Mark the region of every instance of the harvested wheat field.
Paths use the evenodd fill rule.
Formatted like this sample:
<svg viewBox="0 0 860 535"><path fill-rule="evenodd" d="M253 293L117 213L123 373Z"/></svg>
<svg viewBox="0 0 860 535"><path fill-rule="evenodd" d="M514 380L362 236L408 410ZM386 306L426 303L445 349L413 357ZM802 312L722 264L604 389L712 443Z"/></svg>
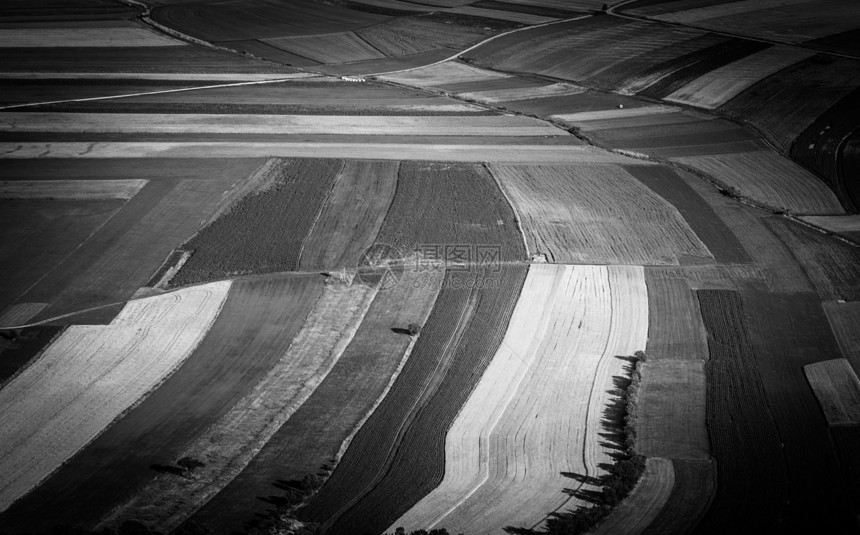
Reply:
<svg viewBox="0 0 860 535"><path fill-rule="evenodd" d="M627 375L625 360L618 356L629 355L645 346L647 335L647 294L642 267L532 265L502 344L446 437L446 472L441 484L392 525L409 529L443 527L455 533L494 533L506 526L532 527L543 522L548 512L581 503L565 494L564 489L584 490L591 488L561 474L567 471L581 476L598 477L604 472L599 465L610 461L611 447L601 435L613 430L602 420L603 410L618 394L613 377Z"/></svg>
<svg viewBox="0 0 860 535"><path fill-rule="evenodd" d="M734 188L741 194L765 205L799 214L834 214L843 213L844 209L835 195L821 179L787 158L769 150L762 151L706 156L670 158L704 172L729 187Z"/></svg>
<svg viewBox="0 0 860 535"><path fill-rule="evenodd" d="M581 94L587 89L572 84L564 83L557 83L544 86L507 89L500 89L479 91L463 92L458 94L458 97L469 100L474 100L487 103L496 103L565 96Z"/></svg>
<svg viewBox="0 0 860 535"><path fill-rule="evenodd" d="M827 301L822 304L843 356L852 364L856 373L860 368L860 332L857 328L860 323L860 302L855 301L849 302Z"/></svg>
<svg viewBox="0 0 860 535"><path fill-rule="evenodd" d="M28 181L24 180L6 181L0 181L0 199L47 199L80 200L129 199L135 195L148 181L141 179L130 179L128 180L48 180Z"/></svg>
<svg viewBox="0 0 860 535"><path fill-rule="evenodd" d="M809 383L817 398L828 424L832 425L855 425L860 424L860 380L846 359L833 359L803 366L803 370Z"/></svg>
<svg viewBox="0 0 860 535"><path fill-rule="evenodd" d="M0 477L0 510L4 510L41 481L94 438L113 420L156 386L189 356L214 321L230 288L230 282L219 282L166 295L130 302L109 326L72 326L47 348L40 358L0 391L0 434L2 449Z"/></svg>
<svg viewBox="0 0 860 535"><path fill-rule="evenodd" d="M551 166L491 165L490 169L510 198L521 220L531 254L543 254L552 262L642 264L678 264L681 256L712 258L711 254L675 208L621 168L612 166Z"/></svg>
<svg viewBox="0 0 860 535"><path fill-rule="evenodd" d="M477 68L455 61L446 61L446 62L393 74L379 76L379 78L401 84L422 87L430 87L469 82L489 81L509 77L510 75Z"/></svg>
<svg viewBox="0 0 860 535"><path fill-rule="evenodd" d="M672 460L656 457L649 457L646 462L646 468L633 492L595 529L588 532L593 535L611 535L616 534L637 535L643 533L655 520L671 496L675 482L675 475Z"/></svg>

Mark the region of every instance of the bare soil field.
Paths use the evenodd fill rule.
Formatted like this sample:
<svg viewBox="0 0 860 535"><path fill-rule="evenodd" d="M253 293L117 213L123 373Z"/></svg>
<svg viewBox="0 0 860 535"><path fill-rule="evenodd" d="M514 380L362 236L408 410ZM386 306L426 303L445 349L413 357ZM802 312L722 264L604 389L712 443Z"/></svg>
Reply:
<svg viewBox="0 0 860 535"><path fill-rule="evenodd" d="M41 200L0 200L0 270L4 275L0 280L0 309L4 314L14 302L25 303L45 302L20 297L30 288L58 266L118 211L125 204L120 200L84 201L56 201L39 199ZM18 324L4 322L1 326L10 326Z"/></svg>
<svg viewBox="0 0 860 535"><path fill-rule="evenodd" d="M264 43L302 57L308 58L319 63L345 63L385 57L385 55L353 32L336 33L307 36L272 38L263 40Z"/></svg>
<svg viewBox="0 0 860 535"><path fill-rule="evenodd" d="M776 217L764 219L767 226L786 246L804 271L822 300L836 300L841 299L851 301L860 300L860 249L798 224Z"/></svg>
<svg viewBox="0 0 860 535"><path fill-rule="evenodd" d="M305 477L317 473L322 465L340 458L345 441L349 440L374 410L409 356L415 341L410 336L393 332L392 328L405 326L410 323L425 324L438 294L441 280L434 284L418 284L420 273L406 269L392 288L379 291L351 342L323 380L308 398L277 431L247 466L224 489L192 516L191 520L212 528L214 533L225 534L244 527L245 522L253 521L284 499L285 492Z"/></svg>
<svg viewBox="0 0 860 535"><path fill-rule="evenodd" d="M511 199L521 219L528 241L528 249L531 254L542 253L552 262L643 264L677 264L682 256L712 258L711 254L674 207L634 178L622 168L605 166L508 166L493 165L491 169Z"/></svg>
<svg viewBox="0 0 860 535"><path fill-rule="evenodd" d="M666 101L683 103L708 109L717 108L760 80L796 63L812 56L814 52L802 49L778 45L769 47L723 66L709 71L665 97Z"/></svg>
<svg viewBox="0 0 860 535"><path fill-rule="evenodd" d="M764 530L778 522L788 495L787 467L782 452L781 438L774 419L770 414L762 378L756 365L756 357L740 296L737 292L722 290L699 290L697 294L708 337L710 357L705 367L707 382L707 422L712 454L717 462L717 486L713 501L695 533L724 533L739 529Z"/></svg>
<svg viewBox="0 0 860 535"><path fill-rule="evenodd" d="M271 38L286 36L310 35L352 30L385 21L387 17L344 8L335 4L324 4L316 2L302 3L276 4L258 0L236 4L227 0L221 0L214 2L186 2L159 6L152 10L152 20L206 41L226 41Z"/></svg>
<svg viewBox="0 0 860 535"><path fill-rule="evenodd" d="M195 232L203 219L214 210L232 182L216 180L152 180L131 199L125 203L119 211L60 262L55 264L55 268L19 297L20 301L52 303L34 319L44 319L94 306L123 301L131 297L135 291L146 283L170 252ZM244 177L234 175L233 180Z"/></svg>
<svg viewBox="0 0 860 535"><path fill-rule="evenodd" d="M649 336L646 354L657 362L672 360L692 361L707 360L708 356L705 330L703 326L695 292L689 281L672 269L657 267L648 267L645 271L648 290L649 318Z"/></svg>
<svg viewBox="0 0 860 535"><path fill-rule="evenodd" d="M487 82L495 80L509 78L510 75L477 68L457 61L446 61L446 62L401 73L379 76L380 79L396 82L401 84L422 87L431 87L464 83Z"/></svg>
<svg viewBox="0 0 860 535"><path fill-rule="evenodd" d="M520 99L504 101L502 106L516 111L531 114L545 116L560 114L590 112L616 108L621 105L627 108L637 108L649 104L641 100L627 96L588 90L582 92L559 96L540 97L520 100Z"/></svg>
<svg viewBox="0 0 860 535"><path fill-rule="evenodd" d="M524 261L527 257L515 214L487 169L477 164L410 162L401 162L396 192L384 223L377 237L377 242L387 244L407 255L414 251L427 260L482 262L493 265L496 261Z"/></svg>
<svg viewBox="0 0 860 535"><path fill-rule="evenodd" d="M473 91L458 87L457 91L460 98L494 104L505 102L574 95L586 92L584 88L572 84L559 83L547 85L536 85L530 84L526 85L518 84L518 87L493 89L477 88ZM480 81L479 86L485 86L486 84Z"/></svg>
<svg viewBox="0 0 860 535"><path fill-rule="evenodd" d="M28 319L34 316L48 305L47 303L30 303L20 302L12 305L3 310L0 316L0 326L4 326L8 327L25 325ZM10 339L15 336L10 335Z"/></svg>
<svg viewBox="0 0 860 535"><path fill-rule="evenodd" d="M53 526L74 525L91 525L131 496L158 473L152 466L171 466L180 458L184 446L218 419L257 384L284 355L322 291L322 278L317 276L241 279L233 283L217 318L181 367L140 404L113 425L46 482L5 514L2 523L7 529L23 530L30 529L50 530ZM62 500L63 507L56 507L57 500Z"/></svg>
<svg viewBox="0 0 860 535"><path fill-rule="evenodd" d="M700 180L685 172L666 166L637 166L625 166L626 171L675 207L684 218L689 226L707 247L716 261L723 263L749 263L750 258L743 246L711 207L687 184L692 180Z"/></svg>
<svg viewBox="0 0 860 535"><path fill-rule="evenodd" d="M364 252L374 244L393 199L397 185L399 163L392 161L347 161L342 168L317 217L304 240L298 260L299 270L332 270L338 268L352 268L358 266Z"/></svg>
<svg viewBox="0 0 860 535"><path fill-rule="evenodd" d="M147 114L14 112L0 113L0 132L36 132L53 133L74 132L97 133L185 133L198 135L231 133L240 134L302 134L411 135L522 136L552 136L566 134L556 127L535 119L509 115L475 116L466 121L458 117L408 116L338 116L211 114L179 114L153 115Z"/></svg>
<svg viewBox="0 0 860 535"><path fill-rule="evenodd" d="M121 179L119 180L44 180L28 181L24 180L0 181L0 199L8 200L39 199L68 200L99 200L120 199L127 200L133 197L140 189L144 187L147 181L139 179Z"/></svg>
<svg viewBox="0 0 860 535"><path fill-rule="evenodd" d="M706 156L752 152L762 152L764 148L758 138L751 130L740 127L728 121L713 118L697 117L689 112L671 114L664 114L588 123L583 124L589 128L588 136L605 146L632 150L664 158Z"/></svg>
<svg viewBox="0 0 860 535"><path fill-rule="evenodd" d="M28 365L62 331L64 327L54 326L38 326L23 329L12 341L4 341L4 345L0 351L0 389L8 381ZM5 320L3 325L10 325Z"/></svg>
<svg viewBox="0 0 860 535"><path fill-rule="evenodd" d="M542 522L550 511L582 502L565 494L564 488L583 489L564 474L599 478L613 446L604 436L612 431L602 410L617 393L613 377L624 374L624 359L617 355L628 355L645 344L647 327L647 296L642 268L633 266L568 266L532 265L503 343L447 435L445 450L446 472L441 484L393 524L407 529L445 527L455 532L490 533L508 526L532 527ZM566 410L557 410L562 403Z"/></svg>
<svg viewBox="0 0 860 535"><path fill-rule="evenodd" d="M850 361L856 373L860 368L860 339L856 327L860 322L860 302L841 302L827 301L822 304L827 316L834 334L839 344L843 357Z"/></svg>
<svg viewBox="0 0 860 535"><path fill-rule="evenodd" d="M824 361L804 366L803 369L809 383L815 394L828 425L855 425L860 423L860 381L848 361L844 358Z"/></svg>
<svg viewBox="0 0 860 535"><path fill-rule="evenodd" d="M54 21L61 22L80 20L89 21L119 19L129 19L139 14L140 9L132 5L106 0L40 0L36 2L24 0L25 1L9 1L0 6L0 22L50 22Z"/></svg>
<svg viewBox="0 0 860 535"><path fill-rule="evenodd" d="M717 477L717 464L712 460L700 461L676 459L672 461L674 472L674 486L665 506L657 515L649 526L642 532L646 535L675 535L692 533L707 510L716 491Z"/></svg>
<svg viewBox="0 0 860 535"><path fill-rule="evenodd" d="M816 119L797 139L791 147L791 157L824 178L836 193L847 209L856 212L860 206L860 183L856 178L860 163L856 159L846 158L846 145L860 122L860 87L852 91Z"/></svg>
<svg viewBox="0 0 860 535"><path fill-rule="evenodd" d="M503 337L526 276L526 266L509 266L498 271L448 272L448 285L441 291L436 314L422 332L422 338L436 332L433 340L419 341L414 353L414 359L440 358L433 355L438 351L444 351L444 358L450 358L450 364L440 383L434 385L421 400L422 407L410 425L402 428L399 448L388 461L390 467L383 478L342 516L332 528L332 532L352 533L357 529L382 530L440 483L446 470L445 449L446 434L489 364ZM468 325L452 332L447 329L457 327L450 322L471 303L476 303ZM476 284L481 280L485 281L484 289ZM469 291L470 287L477 288L475 292ZM496 286L486 283L492 280Z"/></svg>
<svg viewBox="0 0 860 535"><path fill-rule="evenodd" d="M157 531L168 532L176 528L232 480L245 467L276 432L308 398L329 373L355 334L377 292L378 287L359 283L348 285L329 281L322 286L322 293L301 328L269 372L242 398L175 457L189 457L205 461L205 466L196 469L193 479L177 478L175 474L163 473L151 480L132 498L105 518L100 524L120 525L128 520L140 522Z"/></svg>
<svg viewBox="0 0 860 535"><path fill-rule="evenodd" d="M183 245L183 249L193 251L192 255L170 284L181 285L245 274L293 270L297 268L302 245L320 210L335 178L342 168L343 162L339 160L307 159L281 160L271 168L272 178L267 189L249 193L219 218L201 230Z"/></svg>
<svg viewBox="0 0 860 535"><path fill-rule="evenodd" d="M830 435L839 459L842 472L842 478L849 490L849 498L856 514L860 509L860 486L858 482L860 478L860 464L855 454L860 443L860 426L838 426L830 428Z"/></svg>
<svg viewBox="0 0 860 535"><path fill-rule="evenodd" d="M632 535L638 535L642 533L651 525L668 502L674 488L675 480L673 461L662 458L649 456L646 462L646 467L636 487L628 497L612 511L610 515L593 530L589 532L595 535L607 535L621 533Z"/></svg>
<svg viewBox="0 0 860 535"><path fill-rule="evenodd" d="M145 28L144 27L127 27L67 28L22 28L18 29L0 28L0 48L81 47L145 47L186 46L185 42L165 36Z"/></svg>
<svg viewBox="0 0 860 535"><path fill-rule="evenodd" d="M477 42L487 37L492 33L479 26L461 25L456 26L439 21L429 20L425 17L399 17L386 22L356 31L359 36L375 48L387 56L398 56L442 48L452 49L449 55L453 55L455 49L463 49L473 42Z"/></svg>
<svg viewBox="0 0 860 535"><path fill-rule="evenodd" d="M854 521L846 497L848 489L841 484L838 463L828 436L826 421L803 372L803 366L841 357L818 297L814 293L798 294L769 294L745 288L741 294L755 354L754 360L761 378L771 416L776 423L788 477L787 498L791 503L810 504L809 511L785 506L780 516L783 523L801 530L821 529L833 533L850 531Z"/></svg>
<svg viewBox="0 0 860 535"><path fill-rule="evenodd" d="M127 180L172 180L180 179L209 180L219 182L240 182L250 175L267 160L260 158L215 158L210 160L169 158L160 160L154 159L132 163L126 158L93 160L77 159L33 159L5 160L0 168L0 180L6 181L21 180L29 181L44 180L115 180L119 178Z"/></svg>
<svg viewBox="0 0 860 535"><path fill-rule="evenodd" d="M845 212L841 204L831 189L817 177L787 158L772 151L760 151L735 154L724 154L712 156L676 157L672 159L707 173L717 180L729 187L735 188L741 194L765 205L799 214L836 214Z"/></svg>
<svg viewBox="0 0 860 535"><path fill-rule="evenodd" d="M74 326L69 328L44 351L40 358L0 390L2 400L3 446L0 510L5 510L92 440L111 422L172 373L191 353L201 341L218 314L230 287L230 282L220 282L171 294L129 303L109 326Z"/></svg>
<svg viewBox="0 0 860 535"><path fill-rule="evenodd" d="M461 15L501 20L513 22L525 25L536 25L554 21L558 18L516 11L493 9L489 9L472 5L449 8L446 12Z"/></svg>
<svg viewBox="0 0 860 535"><path fill-rule="evenodd" d="M758 82L719 108L724 112L755 125L784 153L788 152L793 142L822 114L860 84L860 67L857 60L838 58L819 54L782 70Z"/></svg>

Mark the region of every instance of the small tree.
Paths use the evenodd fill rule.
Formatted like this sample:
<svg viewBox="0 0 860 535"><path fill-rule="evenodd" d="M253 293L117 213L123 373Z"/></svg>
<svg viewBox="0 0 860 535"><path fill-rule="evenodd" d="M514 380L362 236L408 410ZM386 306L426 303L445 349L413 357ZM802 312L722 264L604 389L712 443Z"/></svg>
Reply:
<svg viewBox="0 0 860 535"><path fill-rule="evenodd" d="M418 325L414 323L410 323L407 329L410 335L410 336L414 336L420 333L421 329L422 328Z"/></svg>
<svg viewBox="0 0 860 535"><path fill-rule="evenodd" d="M195 469L205 466L205 463L191 457L183 457L177 461L177 465L184 470L186 475L190 475Z"/></svg>

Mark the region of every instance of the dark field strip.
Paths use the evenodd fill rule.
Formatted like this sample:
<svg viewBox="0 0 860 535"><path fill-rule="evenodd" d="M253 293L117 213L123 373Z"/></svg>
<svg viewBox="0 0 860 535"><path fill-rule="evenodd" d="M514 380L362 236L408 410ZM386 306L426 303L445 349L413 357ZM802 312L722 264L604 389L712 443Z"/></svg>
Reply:
<svg viewBox="0 0 860 535"><path fill-rule="evenodd" d="M717 489L712 503L695 532L699 534L752 533L770 532L779 522L788 494L788 483L780 436L775 423L768 409L768 402L756 362L756 358L740 295L733 290L698 290L697 294L708 339L710 358L705 366L707 382L707 423L713 457L717 460Z"/></svg>
<svg viewBox="0 0 860 535"><path fill-rule="evenodd" d="M853 301L860 300L860 248L845 243L804 226L778 217L768 217L763 220L767 226L787 247L798 262L822 300L842 300Z"/></svg>
<svg viewBox="0 0 860 535"><path fill-rule="evenodd" d="M482 80L471 82L463 82L441 85L435 85L434 88L442 89L451 93L459 93L475 91L483 91L532 87L539 87L547 84L541 81L530 80L526 78L517 76L518 77L501 78L486 80Z"/></svg>
<svg viewBox="0 0 860 535"><path fill-rule="evenodd" d="M860 448L860 426L835 426L830 428L830 436L835 450L838 456L842 479L845 483L849 492L848 497L855 515L860 513L860 456L858 452Z"/></svg>
<svg viewBox="0 0 860 535"><path fill-rule="evenodd" d="M382 73L418 67L444 60L456 54L457 50L442 47L411 54L394 57L376 59L340 65L322 65L315 67L316 71L334 75L358 75Z"/></svg>
<svg viewBox="0 0 860 535"><path fill-rule="evenodd" d="M517 228L514 212L488 171L479 164L420 162L402 162L396 192L387 217L377 237L377 242L388 244L403 252L413 251L416 246L466 246L473 261L477 261L478 246L487 246L497 253L500 260L524 260L525 251L521 236Z"/></svg>
<svg viewBox="0 0 860 535"><path fill-rule="evenodd" d="M658 66L658 68L672 73L639 93L654 98L663 98L697 78L711 71L765 49L771 45L764 43L742 39L733 39L690 53Z"/></svg>
<svg viewBox="0 0 860 535"><path fill-rule="evenodd" d="M140 10L131 5L109 0L5 0L0 6L0 22L25 21L58 21L119 19L130 18L138 15Z"/></svg>
<svg viewBox="0 0 860 535"><path fill-rule="evenodd" d="M51 278L51 271L65 264L65 260L74 253L76 247L84 243L126 203L122 200L74 201L43 200L0 200L0 271L3 275L0 279L0 310L5 309L43 277ZM28 302L50 302L30 300Z"/></svg>
<svg viewBox="0 0 860 535"><path fill-rule="evenodd" d="M83 179L87 180L140 179L158 180L193 179L220 181L241 180L250 175L264 163L265 159L259 158L238 159L234 158L191 159L174 158L138 160L133 162L123 158L113 159L108 158L95 161L82 159L5 159L0 167L0 180L63 180Z"/></svg>
<svg viewBox="0 0 860 535"><path fill-rule="evenodd" d="M545 40L554 36L564 35L570 33L575 33L585 30L590 30L592 25L597 24L611 25L615 23L608 17L586 17L580 20L566 22L525 30L493 40L467 53L463 58L467 60L472 60L483 65L487 65L487 60L497 54L506 52L509 48L524 47L536 40Z"/></svg>
<svg viewBox="0 0 860 535"><path fill-rule="evenodd" d="M738 95L718 109L741 120L748 121L760 127L771 141L783 152L788 152L794 140L828 109L860 85L860 61L819 54L791 66L763 79Z"/></svg>
<svg viewBox="0 0 860 535"><path fill-rule="evenodd" d="M726 3L726 0L685 0L682 6L677 5L677 0L639 0L625 5L622 12L650 8L645 12L649 15L656 13L671 12L710 6Z"/></svg>
<svg viewBox="0 0 860 535"><path fill-rule="evenodd" d="M778 528L799 532L846 533L856 529L846 497L848 490L842 483L838 462L830 443L826 420L802 370L803 365L842 357L817 294L770 294L744 288L742 295L755 354L755 360L766 394L770 414L777 426L788 473L788 499L790 504L804 504L804 507L785 507Z"/></svg>
<svg viewBox="0 0 860 535"><path fill-rule="evenodd" d="M0 64L6 72L99 72L160 73L290 73L291 69L229 53L197 46L166 46L162 47L69 47L47 48L0 48Z"/></svg>
<svg viewBox="0 0 860 535"><path fill-rule="evenodd" d="M91 526L157 475L154 465L172 466L189 442L224 414L256 385L284 354L322 291L322 278L315 276L239 280L235 282L216 321L199 346L175 373L137 407L116 422L35 490L0 515L0 527L4 533L48 531L59 526Z"/></svg>
<svg viewBox="0 0 860 535"><path fill-rule="evenodd" d="M860 207L860 162L843 158L842 145L851 133L860 129L860 88L856 88L815 120L797 139L792 146L790 154L792 158L823 177L835 192L846 209L856 213Z"/></svg>
<svg viewBox="0 0 860 535"><path fill-rule="evenodd" d="M524 113L543 116L604 110L614 108L622 105L627 109L640 107L650 104L638 98L621 95L588 90L580 94L551 97L538 98L523 100L508 101L501 104L504 108Z"/></svg>
<svg viewBox="0 0 860 535"><path fill-rule="evenodd" d="M57 326L78 325L107 325L117 316L124 306L125 303L121 302L115 304L102 306L69 316L60 318L46 323L45 325Z"/></svg>
<svg viewBox="0 0 860 535"><path fill-rule="evenodd" d="M804 46L810 47L826 51L854 55L860 55L860 28L839 33L804 42Z"/></svg>
<svg viewBox="0 0 860 535"><path fill-rule="evenodd" d="M249 40L232 41L220 42L222 46L252 54L252 55L289 66L305 67L319 65L316 61L282 50L258 40L249 39Z"/></svg>
<svg viewBox="0 0 860 535"><path fill-rule="evenodd" d="M732 154L760 151L762 147L761 143L754 139L747 139L739 141L731 141L710 143L708 139L695 139L691 140L686 136L666 136L654 140L661 148L647 147L648 154L654 157L663 158Z"/></svg>
<svg viewBox="0 0 860 535"><path fill-rule="evenodd" d="M127 99L118 99L90 102L65 103L10 109L13 112L130 113L166 114L250 114L273 115L328 115L369 116L463 116L466 122L469 117L499 115L499 111L478 109L472 111L463 110L403 109L386 106L384 99L340 107L324 105L232 104L228 102L216 104L208 103L170 103L131 102ZM426 104L414 101L415 106L433 106L430 102Z"/></svg>
<svg viewBox="0 0 860 535"><path fill-rule="evenodd" d="M666 504L653 521L641 534L646 535L680 535L690 533L694 530L709 507L716 489L717 471L716 464L712 461L681 460L672 459L675 475L675 482L670 496Z"/></svg>
<svg viewBox="0 0 860 535"><path fill-rule="evenodd" d="M179 286L193 283L226 278L239 274L262 273L296 270L301 246L342 164L340 160L308 159L280 160L274 169L274 185L268 190L251 194L243 198L228 212L203 229L181 247L194 253L172 280L171 285Z"/></svg>
<svg viewBox="0 0 860 535"><path fill-rule="evenodd" d="M505 266L499 273L483 271L476 273L453 272L449 277L462 287L467 286L469 280L498 280L498 287L479 290L478 304L473 317L456 350L452 364L435 394L427 403L406 431L385 475L373 488L326 530L326 534L341 534L380 533L441 482L445 468L445 441L448 430L493 357L503 337L523 284L527 270L526 266Z"/></svg>
<svg viewBox="0 0 860 535"><path fill-rule="evenodd" d="M468 5L472 7L522 13L548 17L563 18L569 18L582 14L582 11L567 10L551 7L536 5L524 5L494 0L481 0Z"/></svg>
<svg viewBox="0 0 860 535"><path fill-rule="evenodd" d="M416 284L418 278L404 274L393 288L379 291L351 342L328 374L309 397L274 435L241 473L218 494L198 511L190 520L211 528L216 535L242 531L247 524L269 516L269 511L286 501L284 495L306 476L318 473L322 465L330 463L345 440L371 409L389 382L410 342L410 336L393 332L392 327L404 326L416 321L423 323L433 305L439 285Z"/></svg>
<svg viewBox="0 0 860 535"><path fill-rule="evenodd" d="M714 256L715 260L722 263L747 263L751 261L745 250L736 237L708 204L688 186L685 180L674 170L667 166L625 166L625 170L674 206L681 214L696 234L705 244Z"/></svg>
<svg viewBox="0 0 860 535"><path fill-rule="evenodd" d="M56 336L64 329L59 326L38 326L23 329L15 335L12 340L5 339L5 332L4 339L0 341L3 345L0 351L0 387L27 364L31 360Z"/></svg>
<svg viewBox="0 0 860 535"><path fill-rule="evenodd" d="M614 128L588 132L588 135L603 141L613 147L637 149L647 152L651 149L664 150L668 147L674 149L689 146L705 146L757 139L756 133L724 121L715 120L682 123L678 124L662 124L640 126L626 125Z"/></svg>
<svg viewBox="0 0 860 535"><path fill-rule="evenodd" d="M301 517L328 524L334 523L347 509L375 488L388 471L404 436L438 390L452 366L454 357L466 331L470 326L483 293L476 290L459 290L442 287L432 314L422 329L421 335L409 359L386 397L357 434L329 480L301 513ZM433 275L451 280L454 275L438 269Z"/></svg>

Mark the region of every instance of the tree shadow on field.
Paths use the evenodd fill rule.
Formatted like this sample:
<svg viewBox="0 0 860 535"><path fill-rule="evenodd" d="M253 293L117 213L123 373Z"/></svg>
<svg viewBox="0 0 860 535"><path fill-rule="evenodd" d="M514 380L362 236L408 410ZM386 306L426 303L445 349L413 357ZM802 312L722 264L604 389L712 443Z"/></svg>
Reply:
<svg viewBox="0 0 860 535"><path fill-rule="evenodd" d="M169 474L181 476L185 475L185 470L182 468L177 466L157 464L153 464L149 466L153 470L159 473L165 474Z"/></svg>

